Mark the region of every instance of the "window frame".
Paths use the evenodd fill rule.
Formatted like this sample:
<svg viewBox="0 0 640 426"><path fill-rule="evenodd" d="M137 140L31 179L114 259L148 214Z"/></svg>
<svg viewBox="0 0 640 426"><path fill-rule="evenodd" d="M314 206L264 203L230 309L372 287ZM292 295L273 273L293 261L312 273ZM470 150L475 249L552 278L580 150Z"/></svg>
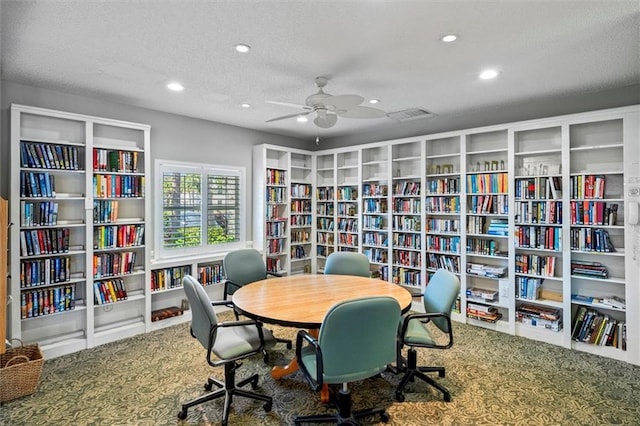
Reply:
<svg viewBox="0 0 640 426"><path fill-rule="evenodd" d="M246 168L242 166L234 166L155 159L154 175L155 187L154 193L155 199L153 205L154 210L153 215L155 224L154 228L154 252L151 257L155 260L159 260L198 255L214 255L241 248L246 246L246 228L247 224L246 201ZM203 240L199 246L179 248L164 248L163 203L164 199L163 184L163 174L168 171L173 172L196 173L201 174L201 189L202 193L201 204L201 224L206 230L207 214L207 176L213 174L235 176L239 177L239 222L238 220L239 241L229 243L207 244L207 231L202 234Z"/></svg>

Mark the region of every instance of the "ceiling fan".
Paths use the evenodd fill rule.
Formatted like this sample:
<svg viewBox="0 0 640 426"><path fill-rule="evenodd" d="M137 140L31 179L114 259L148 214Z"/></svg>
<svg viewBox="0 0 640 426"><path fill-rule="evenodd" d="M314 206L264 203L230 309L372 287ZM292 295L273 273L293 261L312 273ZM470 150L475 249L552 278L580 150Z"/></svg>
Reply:
<svg viewBox="0 0 640 426"><path fill-rule="evenodd" d="M318 88L318 92L307 97L305 101L305 105L301 105L274 101L267 101L268 103L301 108L306 111L274 118L266 121L270 122L303 116L315 113L316 115L313 121L315 125L321 128L332 128L337 122L337 117L367 119L387 117L387 112L376 108L361 106L360 105L365 99L361 96L352 94L344 95L330 95L323 90L328 82L327 77L316 77L315 82Z"/></svg>

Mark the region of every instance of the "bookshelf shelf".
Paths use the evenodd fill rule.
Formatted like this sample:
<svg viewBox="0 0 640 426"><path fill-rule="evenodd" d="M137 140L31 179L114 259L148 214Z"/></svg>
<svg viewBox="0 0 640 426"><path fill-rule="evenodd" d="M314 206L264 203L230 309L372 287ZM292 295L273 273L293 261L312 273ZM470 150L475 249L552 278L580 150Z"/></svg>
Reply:
<svg viewBox="0 0 640 426"><path fill-rule="evenodd" d="M571 278L575 280L579 280L594 281L613 284L621 284L625 285L626 281L623 277L615 277L603 278L593 277L578 275L571 275Z"/></svg>
<svg viewBox="0 0 640 426"><path fill-rule="evenodd" d="M507 152L507 148L505 147L506 148L492 149L483 150L479 150L473 151L475 150L469 150L467 151L467 155L491 154L502 154Z"/></svg>
<svg viewBox="0 0 640 426"><path fill-rule="evenodd" d="M553 149L549 150L543 150L531 151L515 152L513 156L517 157L538 156L552 154L561 154L561 149Z"/></svg>
<svg viewBox="0 0 640 426"><path fill-rule="evenodd" d="M590 145L582 146L572 146L570 149L571 152L587 151L602 150L606 150L618 148L619 149L624 149L624 143L613 143L611 144L594 145L588 146Z"/></svg>

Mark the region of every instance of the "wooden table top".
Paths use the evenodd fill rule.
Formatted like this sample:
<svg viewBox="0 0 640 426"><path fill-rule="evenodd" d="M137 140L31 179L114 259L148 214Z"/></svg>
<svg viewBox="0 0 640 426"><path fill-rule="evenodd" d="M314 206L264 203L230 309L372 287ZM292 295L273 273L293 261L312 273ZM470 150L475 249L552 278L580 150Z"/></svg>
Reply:
<svg viewBox="0 0 640 426"><path fill-rule="evenodd" d="M412 300L411 294L405 289L397 285L376 279L355 276L337 275L314 275L308 274L288 276L279 278L271 278L245 285L235 292L232 299L237 309L246 316L263 322L293 327L310 329L319 328L329 308L339 302L360 297L389 296L397 300L403 312L410 308Z"/></svg>

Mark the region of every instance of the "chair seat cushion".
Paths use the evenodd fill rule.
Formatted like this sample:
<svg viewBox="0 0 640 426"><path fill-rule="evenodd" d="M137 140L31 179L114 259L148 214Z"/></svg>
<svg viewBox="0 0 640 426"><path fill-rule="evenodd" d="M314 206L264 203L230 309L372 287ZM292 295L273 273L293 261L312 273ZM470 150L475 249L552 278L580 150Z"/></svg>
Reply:
<svg viewBox="0 0 640 426"><path fill-rule="evenodd" d="M362 380L376 375L386 370L386 365L381 365L380 367L364 371L360 371L350 374L346 374L340 371L338 375L332 375L330 371L324 371L323 382L329 384L337 384ZM308 346L302 349L302 359L298 359L298 363L302 363L307 369L312 379L317 382L317 365L315 352L312 347Z"/></svg>
<svg viewBox="0 0 640 426"><path fill-rule="evenodd" d="M405 344L410 345L414 344L419 345L431 346L436 344L435 340L425 324L419 319L413 319L409 321L405 334L404 333L403 340Z"/></svg>
<svg viewBox="0 0 640 426"><path fill-rule="evenodd" d="M215 355L222 359L231 359L248 353L257 351L260 347L260 341L258 332L256 326L250 325L245 326L231 327L220 327L217 331L217 336L212 350ZM277 342L271 331L263 327L263 332L265 348L273 347Z"/></svg>

